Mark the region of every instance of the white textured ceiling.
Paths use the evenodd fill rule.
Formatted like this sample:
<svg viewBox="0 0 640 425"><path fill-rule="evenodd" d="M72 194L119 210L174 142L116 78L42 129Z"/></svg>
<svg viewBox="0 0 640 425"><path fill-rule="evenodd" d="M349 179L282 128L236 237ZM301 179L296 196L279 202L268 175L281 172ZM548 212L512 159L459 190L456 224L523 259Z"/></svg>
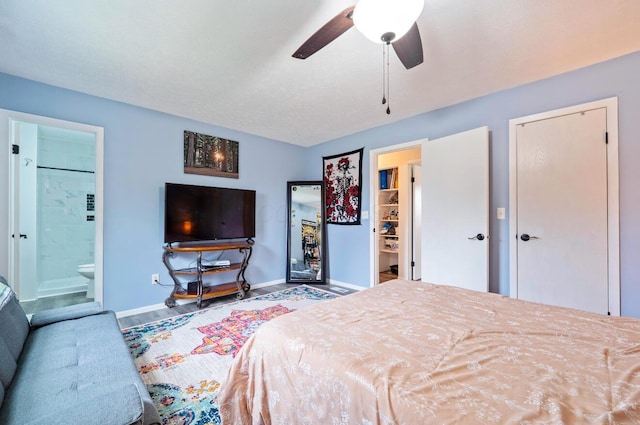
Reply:
<svg viewBox="0 0 640 425"><path fill-rule="evenodd" d="M309 146L497 91L534 81L640 50L640 0L427 0L418 24L424 49L425 63L406 71L395 55L391 55L391 115L386 115L381 104L382 78L381 46L370 42L354 28L305 61L290 56L316 30L345 7L352 5L354 0L187 0L0 0L0 71L45 83L299 145Z"/></svg>

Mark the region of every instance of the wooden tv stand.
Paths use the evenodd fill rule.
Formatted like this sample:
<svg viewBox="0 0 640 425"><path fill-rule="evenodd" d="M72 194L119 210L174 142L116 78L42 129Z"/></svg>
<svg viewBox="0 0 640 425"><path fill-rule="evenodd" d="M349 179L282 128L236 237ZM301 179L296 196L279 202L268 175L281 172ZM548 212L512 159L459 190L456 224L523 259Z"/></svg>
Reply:
<svg viewBox="0 0 640 425"><path fill-rule="evenodd" d="M165 301L165 305L170 308L176 306L176 299L196 299L197 308L201 307L202 300L228 295L235 294L237 299L243 299L250 289L250 285L245 278L244 274L252 254L253 239L243 241L230 241L212 242L179 246L164 246L163 261L168 270L170 275L174 282L174 286L170 295ZM225 266L217 267L202 264L202 252L232 250L237 248L243 255L242 261ZM195 267L175 269L169 260L178 253L197 254ZM227 283L207 285L203 284L203 276L226 272L237 271L235 281Z"/></svg>

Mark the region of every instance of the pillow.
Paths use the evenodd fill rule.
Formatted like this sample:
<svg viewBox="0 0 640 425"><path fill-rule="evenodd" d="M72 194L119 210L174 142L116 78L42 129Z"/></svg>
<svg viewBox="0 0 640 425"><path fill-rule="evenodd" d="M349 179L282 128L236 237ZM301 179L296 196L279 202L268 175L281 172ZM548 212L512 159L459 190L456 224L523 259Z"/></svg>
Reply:
<svg viewBox="0 0 640 425"><path fill-rule="evenodd" d="M13 293L12 289L8 286L8 284L6 280L3 276L0 276L0 308L1 308L6 304L7 304L12 297L13 297Z"/></svg>
<svg viewBox="0 0 640 425"><path fill-rule="evenodd" d="M3 283L0 283L0 339L3 340L6 347L16 361L18 359L25 341L29 332L29 322L12 289Z"/></svg>

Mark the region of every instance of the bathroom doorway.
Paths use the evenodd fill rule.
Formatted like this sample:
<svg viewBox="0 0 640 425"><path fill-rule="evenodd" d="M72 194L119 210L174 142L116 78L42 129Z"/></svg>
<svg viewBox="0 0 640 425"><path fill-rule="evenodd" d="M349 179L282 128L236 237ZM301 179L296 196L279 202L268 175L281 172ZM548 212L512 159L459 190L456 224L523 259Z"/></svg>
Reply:
<svg viewBox="0 0 640 425"><path fill-rule="evenodd" d="M9 280L27 314L50 308L76 304L94 300L102 303L102 180L103 128L35 116L2 111L9 114L8 128L10 150L9 203Z"/></svg>

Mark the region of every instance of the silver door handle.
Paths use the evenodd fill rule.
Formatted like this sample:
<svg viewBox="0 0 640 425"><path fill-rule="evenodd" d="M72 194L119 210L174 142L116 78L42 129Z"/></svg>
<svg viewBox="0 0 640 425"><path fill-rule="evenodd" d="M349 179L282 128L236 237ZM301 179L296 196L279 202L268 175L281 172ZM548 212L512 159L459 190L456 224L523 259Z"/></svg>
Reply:
<svg viewBox="0 0 640 425"><path fill-rule="evenodd" d="M485 236L484 234L480 233L478 233L478 234L472 237L468 237L469 240L477 240L481 241L485 239L489 239L489 235Z"/></svg>

